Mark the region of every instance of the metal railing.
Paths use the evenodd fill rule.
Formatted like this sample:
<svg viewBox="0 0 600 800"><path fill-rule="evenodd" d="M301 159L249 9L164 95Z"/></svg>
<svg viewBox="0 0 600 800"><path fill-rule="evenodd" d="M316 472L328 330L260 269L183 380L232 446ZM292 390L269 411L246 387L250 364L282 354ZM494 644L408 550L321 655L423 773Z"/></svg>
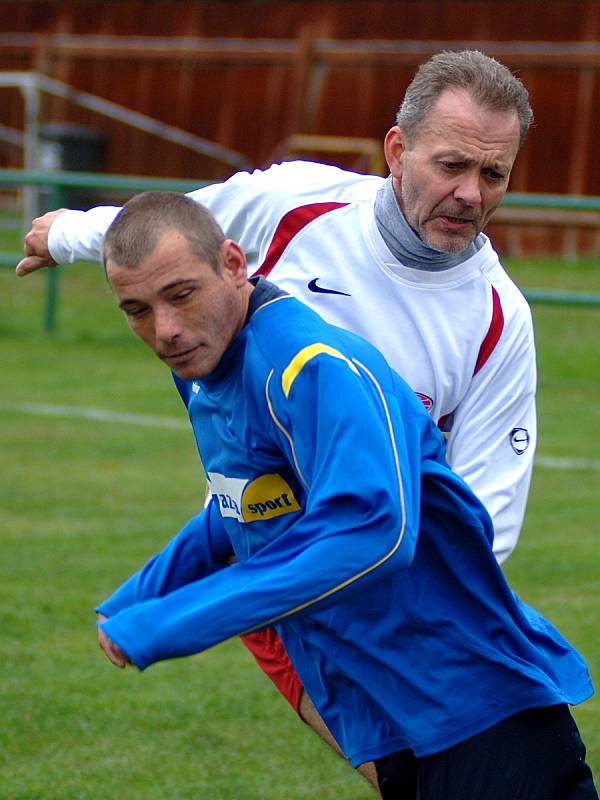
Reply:
<svg viewBox="0 0 600 800"><path fill-rule="evenodd" d="M24 168L33 169L38 165L39 125L40 96L44 93L66 100L81 108L118 121L129 126L182 146L208 157L222 162L236 169L243 169L249 167L249 161L243 154L185 130L176 127L101 97L75 88L67 84L37 72L0 72L0 87L19 88L23 94L25 105L25 128L21 140L19 131L4 128L4 134L10 143L24 146Z"/></svg>
<svg viewBox="0 0 600 800"><path fill-rule="evenodd" d="M50 201L52 209L64 206L64 190L71 188L91 189L99 193L121 193L127 196L137 192L155 189L187 192L208 184L206 181L105 174L81 172L0 169L0 186L21 187L41 187L51 190ZM543 212L547 210L583 213L593 216L585 223L600 227L600 197L508 192L505 197L498 215L503 209L540 211L539 224L544 224ZM524 295L529 302L552 305L600 307L600 294L570 293L561 291L525 290ZM44 329L51 333L55 328L58 293L58 270L46 270L48 284L44 316ZM0 267L14 266L22 257L21 253L0 253Z"/></svg>
<svg viewBox="0 0 600 800"><path fill-rule="evenodd" d="M27 72L3 71L0 75L0 88L16 88L20 90L24 105L24 128L23 132L0 125L0 140L23 151L23 168L31 172L41 166L40 155L41 105L43 96L48 95L65 100L78 107L154 136L225 164L234 169L246 169L251 165L246 156L232 149L101 97L75 88L63 82L34 71ZM24 191L24 213L30 218L34 216L36 198L28 184Z"/></svg>

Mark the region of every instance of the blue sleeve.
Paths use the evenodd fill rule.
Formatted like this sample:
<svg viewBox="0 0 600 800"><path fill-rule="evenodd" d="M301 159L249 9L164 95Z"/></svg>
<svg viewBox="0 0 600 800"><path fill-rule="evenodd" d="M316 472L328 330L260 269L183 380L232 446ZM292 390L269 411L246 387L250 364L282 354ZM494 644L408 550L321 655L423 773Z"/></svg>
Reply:
<svg viewBox="0 0 600 800"><path fill-rule="evenodd" d="M407 434L394 399L348 362L322 354L301 369L286 397L279 380L268 389L273 421L265 420L265 427L276 438L308 489L305 509L284 532L246 561L182 587L166 596L142 602L123 611L101 625L109 636L141 670L155 661L197 653L227 638L336 604L411 563L414 552L419 518L420 456L418 450L408 453L408 442L417 449L419 436Z"/></svg>
<svg viewBox="0 0 600 800"><path fill-rule="evenodd" d="M151 559L146 565L127 580L106 600L96 608L97 612L110 617L129 607L153 598L166 595L183 585L195 581L224 567L233 553L230 541L222 525L220 514L212 502L201 513L189 520L162 551Z"/></svg>

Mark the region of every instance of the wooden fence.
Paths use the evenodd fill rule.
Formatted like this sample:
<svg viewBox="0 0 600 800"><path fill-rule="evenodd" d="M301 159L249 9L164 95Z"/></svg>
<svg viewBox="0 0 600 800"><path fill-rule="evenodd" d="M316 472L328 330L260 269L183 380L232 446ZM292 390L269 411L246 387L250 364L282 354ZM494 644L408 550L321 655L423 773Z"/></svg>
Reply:
<svg viewBox="0 0 600 800"><path fill-rule="evenodd" d="M299 133L381 140L393 121L401 97L418 64L433 53L446 48L478 47L516 71L528 87L537 120L513 170L511 190L600 195L600 164L595 145L600 129L600 3L595 0L422 0L328 2L251 0L220 2L190 2L158 0L31 2L0 3L0 70L34 70L240 152L254 165L264 166L285 152L284 141ZM107 142L104 166L108 172L219 179L232 172L230 167L76 107L64 99L47 97L41 106L44 121L78 123L102 132ZM600 251L597 228L585 218L572 222L568 243L555 220L538 232L532 219L516 241L503 224L497 233L509 248L537 249L537 240L568 251ZM1 120L11 130L23 127L23 102L16 88L0 92ZM20 154L13 144L0 147L0 166L18 166ZM346 167L359 163L350 153L324 156Z"/></svg>

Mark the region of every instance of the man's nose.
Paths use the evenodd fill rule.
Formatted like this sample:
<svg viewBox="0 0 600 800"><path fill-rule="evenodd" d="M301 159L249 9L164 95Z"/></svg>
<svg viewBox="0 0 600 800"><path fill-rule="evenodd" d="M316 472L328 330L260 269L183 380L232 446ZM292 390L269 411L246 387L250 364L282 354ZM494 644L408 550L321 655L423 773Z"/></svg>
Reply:
<svg viewBox="0 0 600 800"><path fill-rule="evenodd" d="M177 339L182 333L179 317L177 310L167 306L155 310L155 335L158 340L164 342L171 342Z"/></svg>
<svg viewBox="0 0 600 800"><path fill-rule="evenodd" d="M468 171L462 174L458 183L454 191L454 197L466 205L477 206L481 205L482 199L480 175L475 172Z"/></svg>

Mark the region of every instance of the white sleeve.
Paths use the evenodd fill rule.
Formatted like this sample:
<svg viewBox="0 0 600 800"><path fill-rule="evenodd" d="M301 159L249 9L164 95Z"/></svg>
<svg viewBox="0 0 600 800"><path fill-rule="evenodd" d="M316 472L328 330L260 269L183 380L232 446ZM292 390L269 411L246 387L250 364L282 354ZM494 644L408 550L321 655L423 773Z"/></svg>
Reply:
<svg viewBox="0 0 600 800"><path fill-rule="evenodd" d="M506 321L503 332L489 359L474 377L468 392L455 411L447 451L447 459L452 468L462 476L486 507L494 523L494 553L501 564L516 546L524 516L532 471L537 434L535 402L536 380L535 346L530 310L523 298Z"/></svg>
<svg viewBox="0 0 600 800"><path fill-rule="evenodd" d="M260 254L265 252L276 226L286 213L296 207L310 203L330 201L351 202L372 196L384 180L379 176L367 176L312 162L283 162L263 171L237 173L225 182L211 185L189 193L190 197L208 207L214 215L228 238L235 239L245 250L251 268L258 265ZM57 263L72 263L77 260L101 261L101 251L104 234L120 209L116 207L99 207L86 211L68 211L58 216L51 227L48 242L51 255Z"/></svg>
<svg viewBox="0 0 600 800"><path fill-rule="evenodd" d="M101 252L104 235L116 215L120 211L120 207L104 206L94 208L88 211L69 210L57 216L50 228L48 239L48 248L51 255L58 264L72 263L78 260L101 262Z"/></svg>

